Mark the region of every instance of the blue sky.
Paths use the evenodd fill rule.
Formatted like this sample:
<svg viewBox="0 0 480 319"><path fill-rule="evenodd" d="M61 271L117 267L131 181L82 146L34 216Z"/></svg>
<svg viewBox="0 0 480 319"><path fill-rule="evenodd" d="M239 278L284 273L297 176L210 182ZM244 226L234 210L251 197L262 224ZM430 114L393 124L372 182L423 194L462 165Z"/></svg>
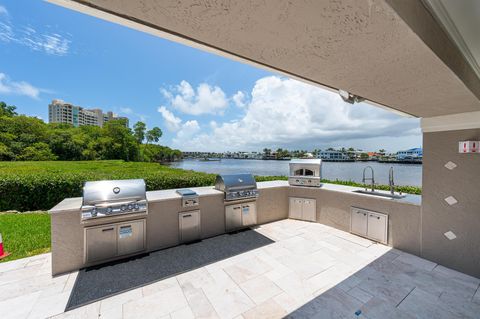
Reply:
<svg viewBox="0 0 480 319"><path fill-rule="evenodd" d="M149 127L160 126L165 133L160 143L185 150L260 150L266 147L302 148L307 149L343 146L352 146L367 149L385 148L389 150L421 146L421 139L417 119L407 119L365 104L351 106L346 104L335 94L237 62L63 8L43 1L16 0L0 0L0 99L17 106L19 112L48 120L47 106L52 99L57 98L88 108L98 107L128 116L132 123L143 119Z"/></svg>

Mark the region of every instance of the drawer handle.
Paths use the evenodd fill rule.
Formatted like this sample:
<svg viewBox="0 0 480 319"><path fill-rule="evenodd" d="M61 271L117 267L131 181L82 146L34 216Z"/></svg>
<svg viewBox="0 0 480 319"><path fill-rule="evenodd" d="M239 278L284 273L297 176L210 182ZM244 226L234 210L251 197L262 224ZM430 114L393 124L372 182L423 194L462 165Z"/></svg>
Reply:
<svg viewBox="0 0 480 319"><path fill-rule="evenodd" d="M370 215L370 217L377 217L375 218L380 219L380 217L378 216Z"/></svg>
<svg viewBox="0 0 480 319"><path fill-rule="evenodd" d="M189 214L187 215L183 215L183 218L190 217L193 215Z"/></svg>
<svg viewBox="0 0 480 319"><path fill-rule="evenodd" d="M235 207L232 209L237 210L235 209L240 209L242 207Z"/></svg>
<svg viewBox="0 0 480 319"><path fill-rule="evenodd" d="M102 232L111 231L115 229L112 227L110 228L102 229Z"/></svg>

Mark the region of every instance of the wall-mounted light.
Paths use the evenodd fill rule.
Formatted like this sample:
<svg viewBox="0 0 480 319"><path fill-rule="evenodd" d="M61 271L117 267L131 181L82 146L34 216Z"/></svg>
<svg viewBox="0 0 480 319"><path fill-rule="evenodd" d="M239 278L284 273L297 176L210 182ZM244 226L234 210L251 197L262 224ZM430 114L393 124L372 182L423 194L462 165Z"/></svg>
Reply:
<svg viewBox="0 0 480 319"><path fill-rule="evenodd" d="M366 99L357 95L352 94L344 90L339 89L339 94L344 101L350 104L358 103L361 102L365 100Z"/></svg>

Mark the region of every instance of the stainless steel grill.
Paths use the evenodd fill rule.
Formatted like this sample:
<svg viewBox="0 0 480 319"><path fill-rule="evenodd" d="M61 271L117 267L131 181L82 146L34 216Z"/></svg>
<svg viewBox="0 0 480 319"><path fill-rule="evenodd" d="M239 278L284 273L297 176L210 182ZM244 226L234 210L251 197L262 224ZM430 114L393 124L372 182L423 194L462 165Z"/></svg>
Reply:
<svg viewBox="0 0 480 319"><path fill-rule="evenodd" d="M105 217L114 215L136 213L147 213L146 187L144 179L134 179L132 180L106 180L102 181L86 182L83 188L82 220L93 218Z"/></svg>
<svg viewBox="0 0 480 319"><path fill-rule="evenodd" d="M238 200L243 199L253 198L257 198L259 194L254 176L251 174L233 174L229 175L217 175L215 185L215 189L219 190L224 192L226 201Z"/></svg>
<svg viewBox="0 0 480 319"><path fill-rule="evenodd" d="M290 161L289 166L290 171L289 178L289 185L306 186L310 186L317 187L321 186L321 169L322 159L294 159Z"/></svg>

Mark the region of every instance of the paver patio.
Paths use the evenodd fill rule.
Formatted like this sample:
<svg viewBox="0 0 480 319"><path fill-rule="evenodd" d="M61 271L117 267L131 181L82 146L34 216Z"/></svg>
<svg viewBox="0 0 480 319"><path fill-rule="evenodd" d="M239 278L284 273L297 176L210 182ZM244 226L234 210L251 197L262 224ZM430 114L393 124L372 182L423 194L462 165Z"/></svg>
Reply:
<svg viewBox="0 0 480 319"><path fill-rule="evenodd" d="M480 280L415 256L321 224L298 221L289 219L259 226L256 231L272 239L274 243L170 278L122 293L64 313L65 306L75 283L77 272L52 278L50 253L0 264L0 312L2 318L173 318L357 318L480 318Z"/></svg>

